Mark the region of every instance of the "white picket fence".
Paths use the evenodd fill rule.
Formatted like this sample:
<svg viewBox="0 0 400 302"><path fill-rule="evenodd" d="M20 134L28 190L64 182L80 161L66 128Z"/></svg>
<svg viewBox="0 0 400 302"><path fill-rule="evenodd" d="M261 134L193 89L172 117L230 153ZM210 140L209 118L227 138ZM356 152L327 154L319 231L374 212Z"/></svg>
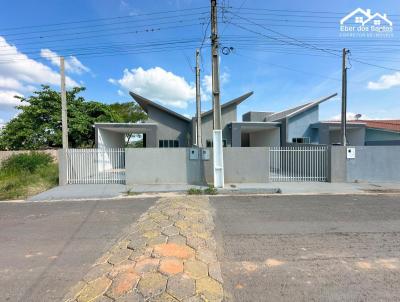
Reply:
<svg viewBox="0 0 400 302"><path fill-rule="evenodd" d="M67 161L67 182L70 184L125 184L125 149L121 148L105 148L103 149L67 149L66 153Z"/></svg>
<svg viewBox="0 0 400 302"><path fill-rule="evenodd" d="M279 182L323 182L327 181L327 175L328 171L327 167L328 155L328 148L325 146L305 146L303 147L273 147L269 148L270 165L269 176L270 181Z"/></svg>

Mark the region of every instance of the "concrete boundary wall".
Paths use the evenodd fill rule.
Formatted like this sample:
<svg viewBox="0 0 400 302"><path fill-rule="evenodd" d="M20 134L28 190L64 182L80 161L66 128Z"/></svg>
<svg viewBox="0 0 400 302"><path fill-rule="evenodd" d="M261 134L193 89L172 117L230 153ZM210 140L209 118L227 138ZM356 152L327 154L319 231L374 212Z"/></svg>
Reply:
<svg viewBox="0 0 400 302"><path fill-rule="evenodd" d="M400 146L357 146L355 149L355 159L346 159L347 181L350 182L358 181L365 182L369 181L382 182L396 182L400 181Z"/></svg>
<svg viewBox="0 0 400 302"><path fill-rule="evenodd" d="M155 148L133 149L126 149L126 181L127 185L142 184L198 184L213 183L213 165L212 149L208 149L210 156L210 160L191 160L189 156L190 148L173 148L169 149ZM269 159L268 148L224 148L225 183L253 183L268 182Z"/></svg>

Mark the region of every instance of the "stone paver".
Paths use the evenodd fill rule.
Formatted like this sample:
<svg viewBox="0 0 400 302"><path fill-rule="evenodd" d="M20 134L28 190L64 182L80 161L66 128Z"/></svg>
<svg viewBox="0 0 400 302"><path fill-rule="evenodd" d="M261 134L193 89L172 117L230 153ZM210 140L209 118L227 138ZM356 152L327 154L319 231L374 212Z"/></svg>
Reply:
<svg viewBox="0 0 400 302"><path fill-rule="evenodd" d="M216 252L216 244L213 234L214 225L208 198L204 196L184 196L182 197L167 197L161 199L145 213L129 229L128 234L107 252L99 258L83 279L65 296L64 301L72 302L105 301L169 301L173 302L180 301L194 302L201 301L223 301L223 283L221 271Z"/></svg>

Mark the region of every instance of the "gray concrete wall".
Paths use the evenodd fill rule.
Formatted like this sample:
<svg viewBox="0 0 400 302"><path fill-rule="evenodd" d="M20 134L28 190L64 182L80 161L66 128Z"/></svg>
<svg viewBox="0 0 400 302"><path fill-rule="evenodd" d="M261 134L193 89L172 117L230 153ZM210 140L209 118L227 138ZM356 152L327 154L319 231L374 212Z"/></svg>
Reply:
<svg viewBox="0 0 400 302"><path fill-rule="evenodd" d="M366 131L366 141L369 142L389 141L400 141L400 133L398 132L375 129L367 128Z"/></svg>
<svg viewBox="0 0 400 302"><path fill-rule="evenodd" d="M271 147L280 146L280 128L271 128L273 129L268 129L266 130L249 133L249 142L251 147Z"/></svg>
<svg viewBox="0 0 400 302"><path fill-rule="evenodd" d="M152 106L149 106L148 111L148 122L157 123L158 127L157 126L156 143L157 148L159 140L179 140L179 147L186 147L191 144L192 138L191 123L182 119L166 113L166 112Z"/></svg>
<svg viewBox="0 0 400 302"><path fill-rule="evenodd" d="M232 122L237 120L237 113L236 106L229 106L222 109L221 114L221 125L222 129L223 139L227 140L228 145L231 145L232 139L232 132L228 125ZM212 141L213 121L213 117L212 113L202 117L202 141L203 147L206 147L206 141L208 140Z"/></svg>
<svg viewBox="0 0 400 302"><path fill-rule="evenodd" d="M347 177L347 181L351 182L358 181L395 182L400 181L400 146L357 146L356 149L355 159L346 159Z"/></svg>
<svg viewBox="0 0 400 302"><path fill-rule="evenodd" d="M346 154L346 147L338 146L329 146L328 153L328 182L347 182L347 177Z"/></svg>
<svg viewBox="0 0 400 302"><path fill-rule="evenodd" d="M192 160L189 159L189 152L190 148L175 148L169 149L147 148L145 149L127 149L125 162L126 164L126 181L128 185L141 184L196 184L213 183L213 160L211 147L208 149L210 154L210 160L206 161ZM231 183L244 182L251 183L264 182L268 181L269 157L268 152L268 148L224 148L225 178L225 183Z"/></svg>
<svg viewBox="0 0 400 302"><path fill-rule="evenodd" d="M189 148L139 148L137 149L126 149L125 157L126 173L126 181L127 185L140 184L200 184L204 183L201 172L199 160L189 160Z"/></svg>

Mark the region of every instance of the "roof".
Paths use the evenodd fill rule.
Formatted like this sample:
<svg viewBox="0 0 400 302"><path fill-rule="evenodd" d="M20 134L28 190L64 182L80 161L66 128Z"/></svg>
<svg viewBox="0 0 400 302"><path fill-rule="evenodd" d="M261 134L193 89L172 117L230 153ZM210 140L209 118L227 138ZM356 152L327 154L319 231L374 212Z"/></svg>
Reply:
<svg viewBox="0 0 400 302"><path fill-rule="evenodd" d="M151 106L163 111L164 111L173 116L184 121L189 122L190 122L190 119L182 115L163 106L155 102L151 101L150 100L135 93L130 91L129 93L134 99L142 108L147 114L148 112L148 107Z"/></svg>
<svg viewBox="0 0 400 302"><path fill-rule="evenodd" d="M168 113L176 117L185 121L190 122L190 119L157 103L152 101L137 94L133 92L128 92L143 109L147 114L148 110L148 106L152 106ZM232 105L238 105L253 94L253 92L249 92L245 94L221 105L221 110L228 107ZM200 115L203 117L212 113L213 109L210 110L205 112Z"/></svg>
<svg viewBox="0 0 400 302"><path fill-rule="evenodd" d="M221 110L228 107L232 105L238 105L249 97L255 92L252 91L232 100L221 105ZM213 109L207 111L202 113L201 116L203 117L212 113L213 111Z"/></svg>
<svg viewBox="0 0 400 302"><path fill-rule="evenodd" d="M279 112L267 116L266 121L276 121L280 120L284 118L289 118L301 113L318 105L338 95L335 93L333 94L316 100L302 105Z"/></svg>
<svg viewBox="0 0 400 302"><path fill-rule="evenodd" d="M349 122L360 122L365 123L368 128L372 128L386 130L400 132L400 120L358 120Z"/></svg>

